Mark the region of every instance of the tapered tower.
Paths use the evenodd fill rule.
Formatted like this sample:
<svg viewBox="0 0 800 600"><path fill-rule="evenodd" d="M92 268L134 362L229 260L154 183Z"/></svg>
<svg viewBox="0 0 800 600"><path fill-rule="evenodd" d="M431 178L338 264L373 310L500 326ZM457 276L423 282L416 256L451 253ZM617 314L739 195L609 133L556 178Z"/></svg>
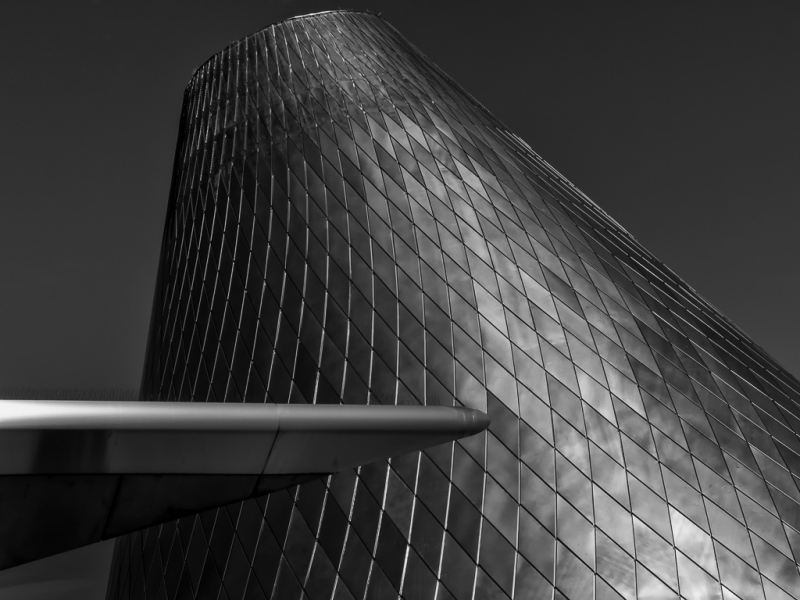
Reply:
<svg viewBox="0 0 800 600"><path fill-rule="evenodd" d="M310 599L661 598L800 598L800 432L799 383L383 20L363 12L336 11L287 20L234 43L199 68L186 90L142 388L145 400L250 402L457 405L487 410L493 422L486 433L133 534L118 542L108 598Z"/></svg>

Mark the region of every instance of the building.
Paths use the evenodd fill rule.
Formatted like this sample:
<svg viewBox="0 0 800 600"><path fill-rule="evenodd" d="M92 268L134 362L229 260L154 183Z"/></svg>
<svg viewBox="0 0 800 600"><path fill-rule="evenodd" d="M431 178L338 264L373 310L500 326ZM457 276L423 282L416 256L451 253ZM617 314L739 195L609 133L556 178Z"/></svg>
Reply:
<svg viewBox="0 0 800 600"><path fill-rule="evenodd" d="M457 405L485 410L493 419L487 433L368 466L129 535L117 543L108 598L313 599L656 598L800 598L800 382L790 375L385 22L371 13L336 11L287 20L231 45L198 70L186 90L142 389L144 399L242 402Z"/></svg>

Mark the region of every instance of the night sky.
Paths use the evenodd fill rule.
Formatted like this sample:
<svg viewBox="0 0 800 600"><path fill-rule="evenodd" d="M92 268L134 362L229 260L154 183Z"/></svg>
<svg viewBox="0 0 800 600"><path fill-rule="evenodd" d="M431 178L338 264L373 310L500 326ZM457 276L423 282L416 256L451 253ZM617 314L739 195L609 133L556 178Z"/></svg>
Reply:
<svg viewBox="0 0 800 600"><path fill-rule="evenodd" d="M674 0L658 2L445 2L384 0L349 4L379 12L484 105L791 372L800 375L798 224L800 217L800 4L796 0L751 2ZM0 389L11 395L35 388L45 395L103 389L132 394L139 385L183 89L196 67L231 42L285 17L335 8L336 4L312 1L22 2L8 0L0 5L0 47L4 56L0 100L4 120L0 161ZM0 594L4 600L98 600L104 596L112 542L0 573Z"/></svg>

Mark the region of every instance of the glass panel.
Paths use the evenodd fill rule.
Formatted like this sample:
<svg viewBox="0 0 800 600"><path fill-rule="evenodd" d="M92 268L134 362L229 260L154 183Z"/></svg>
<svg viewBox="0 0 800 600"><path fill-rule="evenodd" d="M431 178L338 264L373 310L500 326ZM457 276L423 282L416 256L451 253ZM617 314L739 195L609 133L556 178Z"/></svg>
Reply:
<svg viewBox="0 0 800 600"><path fill-rule="evenodd" d="M653 492L635 478L629 478L628 482L633 513L637 516L660 535L668 541L672 543L672 533L670 525L669 511L666 504Z"/></svg>
<svg viewBox="0 0 800 600"><path fill-rule="evenodd" d="M732 486L704 464L696 460L693 460L702 492L716 504L732 515L738 520L743 522L743 518L735 490Z"/></svg>
<svg viewBox="0 0 800 600"><path fill-rule="evenodd" d="M411 545L418 552L429 568L435 571L438 569L443 538L442 525L438 522L427 508L419 502L415 508L413 524L411 534Z"/></svg>
<svg viewBox="0 0 800 600"><path fill-rule="evenodd" d="M406 539L391 519L384 514L381 524L378 539L375 560L395 590L399 589L405 561L406 545ZM373 568L371 580L375 573Z"/></svg>
<svg viewBox="0 0 800 600"><path fill-rule="evenodd" d="M441 580L452 594L456 600L471 600L476 567L474 562L454 540L450 535L446 535L441 570Z"/></svg>
<svg viewBox="0 0 800 600"><path fill-rule="evenodd" d="M522 506L534 516L551 532L555 532L555 491L532 471L526 467L522 466L521 489L521 498Z"/></svg>
<svg viewBox="0 0 800 600"><path fill-rule="evenodd" d="M447 529L474 561L477 557L481 523L481 513L456 489L452 489L450 493L450 503Z"/></svg>
<svg viewBox="0 0 800 600"><path fill-rule="evenodd" d="M555 539L538 521L525 511L520 511L520 517L518 549L526 559L538 569L549 581L554 577Z"/></svg>
<svg viewBox="0 0 800 600"><path fill-rule="evenodd" d="M640 563L636 562L637 594L637 598L654 598L674 600L678 600L678 594L666 586L662 580L657 577Z"/></svg>
<svg viewBox="0 0 800 600"><path fill-rule="evenodd" d="M696 563L702 567L708 572L716 576L717 570L713 544L711 537L674 508L670 507L670 514L675 546Z"/></svg>
<svg viewBox="0 0 800 600"><path fill-rule="evenodd" d="M581 391L581 398L590 405L611 423L616 423L616 417L609 392L601 385L591 377L581 370L577 370L579 386Z"/></svg>
<svg viewBox="0 0 800 600"><path fill-rule="evenodd" d="M582 513L591 520L593 516L591 485L591 481L577 469L566 459L560 454L556 452L556 460L557 486L558 493L565 498Z"/></svg>
<svg viewBox="0 0 800 600"><path fill-rule="evenodd" d="M518 505L508 492L491 477L485 478L485 492L483 510L484 515L493 525L499 529L503 536L511 542L515 542L517 533L517 521Z"/></svg>
<svg viewBox="0 0 800 600"><path fill-rule="evenodd" d="M597 573L601 576L623 597L627 599L634 599L636 593L635 584L636 578L634 561L632 557L599 530L597 536Z"/></svg>
<svg viewBox="0 0 800 600"><path fill-rule="evenodd" d="M557 496L557 528L558 538L583 561L588 564L593 566L595 545L593 525L560 496Z"/></svg>
<svg viewBox="0 0 800 600"><path fill-rule="evenodd" d="M592 597L594 573L560 542L557 545L556 562L556 586L568 600L581 600Z"/></svg>
<svg viewBox="0 0 800 600"><path fill-rule="evenodd" d="M789 559L757 536L751 536L752 541L758 561L758 566L762 574L767 576L785 590L790 591L795 591L800 590L800 574L798 574L798 566L794 561Z"/></svg>
<svg viewBox="0 0 800 600"><path fill-rule="evenodd" d="M663 464L677 474L685 481L694 487L699 489L699 486L689 453L672 441L672 439L664 435L655 429L653 433L658 453L659 458Z"/></svg>
<svg viewBox="0 0 800 600"><path fill-rule="evenodd" d="M718 507L712 502L706 501L706 508L713 537L721 542L738 556L748 562L755 567L756 563L747 529L723 510Z"/></svg>
<svg viewBox="0 0 800 600"><path fill-rule="evenodd" d="M405 597L426 599L434 597L436 585L436 577L433 573L413 550L409 550L407 565L404 579L402 592Z"/></svg>
<svg viewBox="0 0 800 600"><path fill-rule="evenodd" d="M589 460L589 456L586 438L557 414L553 414L553 420L556 448L567 457L576 466L585 474L590 474Z"/></svg>
<svg viewBox="0 0 800 600"><path fill-rule="evenodd" d="M607 420L587 404L584 409L588 438L606 453L612 457L620 465L624 464L620 435L617 429Z"/></svg>
<svg viewBox="0 0 800 600"><path fill-rule="evenodd" d="M524 558L518 558L515 585L516 589L530 594L530 598L547 598L552 596L553 592L553 586L544 578L540 572L535 569ZM552 574L552 570L548 573Z"/></svg>
<svg viewBox="0 0 800 600"><path fill-rule="evenodd" d="M678 584L674 548L639 519L634 517L634 533L636 549L636 558L672 588L677 590ZM638 594L642 594L641 588Z"/></svg>
<svg viewBox="0 0 800 600"><path fill-rule="evenodd" d="M608 534L612 539L631 555L635 555L631 514L598 486L593 484L593 494L595 513L595 521L598 527Z"/></svg>
<svg viewBox="0 0 800 600"><path fill-rule="evenodd" d="M792 556L782 524L777 518L769 513L762 507L743 494L737 494L743 511L748 528L756 533L788 557Z"/></svg>
<svg viewBox="0 0 800 600"><path fill-rule="evenodd" d="M515 552L513 546L487 521L483 522L481 534L481 545L480 564L506 594L511 595L513 583Z"/></svg>
<svg viewBox="0 0 800 600"><path fill-rule="evenodd" d="M663 498L664 496L663 483L658 462L627 436L621 435L627 469L648 486L653 491Z"/></svg>
<svg viewBox="0 0 800 600"><path fill-rule="evenodd" d="M749 566L742 560L719 543L715 541L714 546L722 583L742 599L764 599L760 578L757 571Z"/></svg>

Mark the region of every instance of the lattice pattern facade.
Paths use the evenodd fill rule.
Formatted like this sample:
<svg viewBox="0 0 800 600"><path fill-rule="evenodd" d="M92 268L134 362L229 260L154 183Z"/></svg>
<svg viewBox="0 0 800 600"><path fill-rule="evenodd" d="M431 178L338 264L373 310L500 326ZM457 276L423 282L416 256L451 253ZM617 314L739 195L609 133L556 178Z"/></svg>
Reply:
<svg viewBox="0 0 800 600"><path fill-rule="evenodd" d="M133 534L118 542L108 598L319 599L650 598L800 598L800 432L799 383L376 15L337 11L286 21L233 44L200 68L187 88L143 382L145 400L460 404L489 411L493 424L485 434Z"/></svg>

